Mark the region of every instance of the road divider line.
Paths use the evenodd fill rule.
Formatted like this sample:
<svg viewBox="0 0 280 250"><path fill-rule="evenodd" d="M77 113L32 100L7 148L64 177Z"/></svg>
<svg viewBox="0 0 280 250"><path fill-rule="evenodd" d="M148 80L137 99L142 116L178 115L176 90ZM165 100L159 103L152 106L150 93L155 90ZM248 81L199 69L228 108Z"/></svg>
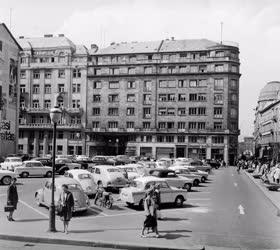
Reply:
<svg viewBox="0 0 280 250"><path fill-rule="evenodd" d="M32 210L45 217L45 218L49 218L49 216L36 209L25 202L21 200L18 201L21 203Z"/></svg>
<svg viewBox="0 0 280 250"><path fill-rule="evenodd" d="M245 211L243 206L241 204L238 206L239 212L241 215L245 215Z"/></svg>

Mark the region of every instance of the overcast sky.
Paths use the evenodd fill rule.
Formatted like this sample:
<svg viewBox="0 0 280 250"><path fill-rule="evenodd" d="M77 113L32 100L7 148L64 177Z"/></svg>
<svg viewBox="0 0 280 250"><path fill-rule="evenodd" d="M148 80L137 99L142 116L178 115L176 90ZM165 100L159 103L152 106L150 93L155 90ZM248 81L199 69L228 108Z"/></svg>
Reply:
<svg viewBox="0 0 280 250"><path fill-rule="evenodd" d="M240 96L240 127L242 136L252 135L253 130L254 110L260 90L268 82L274 80L280 80L280 1L276 0L81 0L77 1L71 0L1 0L0 13L0 22L4 22L9 26L10 8L12 8L12 32L16 37L23 35L28 37L41 36L48 33L54 34L63 33L74 42L84 44L88 46L92 43L103 46L109 45L111 42L155 40L163 39L174 36L175 39L206 38L216 41L220 41L220 22L224 22L223 40L239 42L241 63Z"/></svg>

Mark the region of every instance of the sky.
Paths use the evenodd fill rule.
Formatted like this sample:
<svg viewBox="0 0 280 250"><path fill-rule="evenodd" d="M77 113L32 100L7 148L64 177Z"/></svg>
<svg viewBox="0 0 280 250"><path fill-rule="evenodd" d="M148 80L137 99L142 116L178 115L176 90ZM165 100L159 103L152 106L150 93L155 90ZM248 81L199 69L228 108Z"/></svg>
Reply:
<svg viewBox="0 0 280 250"><path fill-rule="evenodd" d="M11 30L15 37L21 36L30 37L42 36L46 34L64 34L75 43L83 44L88 47L93 43L101 47L108 46L111 42L160 40L172 37L176 39L186 39L205 38L215 41L220 41L220 23L223 22L223 41L233 41L239 43L241 67L240 92L239 124L241 131L241 137L252 135L253 130L254 112L260 91L268 81L280 80L280 1L276 0L82 0L78 1L68 0L1 0L0 11L0 22L4 22L10 27L10 11L11 9Z"/></svg>

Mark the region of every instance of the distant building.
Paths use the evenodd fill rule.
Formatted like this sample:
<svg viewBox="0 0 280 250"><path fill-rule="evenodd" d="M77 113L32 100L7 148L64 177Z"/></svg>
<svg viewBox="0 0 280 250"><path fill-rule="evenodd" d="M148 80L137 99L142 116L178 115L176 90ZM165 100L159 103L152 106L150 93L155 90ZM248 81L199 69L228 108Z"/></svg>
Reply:
<svg viewBox="0 0 280 250"><path fill-rule="evenodd" d="M9 154L13 154L17 152L18 123L18 101L19 97L18 93L19 81L19 53L21 48L9 30L4 23L0 23L0 156L6 156Z"/></svg>
<svg viewBox="0 0 280 250"><path fill-rule="evenodd" d="M23 49L21 56L20 87L20 96L19 139L18 146L19 152L26 153L35 156L42 156L51 154L52 150L52 126L49 115L50 110L54 105L54 100L57 93L61 97L59 104L63 111L61 120L58 124L57 131L57 154L63 154L80 155L85 153L85 140L84 129L86 125L87 83L87 69L88 53L87 48L81 45L76 45L62 34L57 36L49 35L36 38L27 38L21 37L17 40L21 45Z"/></svg>
<svg viewBox="0 0 280 250"><path fill-rule="evenodd" d="M239 104L239 50L237 45L220 44L206 39L182 40L168 40L149 42L113 43L108 47L97 51L90 51L91 61L88 66L87 133L86 151L87 155L102 154L121 154L142 155L156 158L167 157L188 157L204 159L223 159L227 162L232 163L237 155L239 128L238 130Z"/></svg>
<svg viewBox="0 0 280 250"><path fill-rule="evenodd" d="M255 146L254 137L244 137L243 141L241 142L239 142L238 150L238 154L239 156L242 155L253 156L255 153Z"/></svg>
<svg viewBox="0 0 280 250"><path fill-rule="evenodd" d="M267 83L260 93L255 113L254 130L254 136L256 147L256 156L260 158L272 159L273 158L279 160L280 138L280 82L276 81L271 82Z"/></svg>

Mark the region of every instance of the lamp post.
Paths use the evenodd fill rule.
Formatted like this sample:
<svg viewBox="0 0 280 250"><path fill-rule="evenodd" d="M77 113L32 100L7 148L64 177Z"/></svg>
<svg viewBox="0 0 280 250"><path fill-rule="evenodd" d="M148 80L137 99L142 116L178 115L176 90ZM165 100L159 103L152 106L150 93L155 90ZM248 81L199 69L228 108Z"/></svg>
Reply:
<svg viewBox="0 0 280 250"><path fill-rule="evenodd" d="M50 117L51 121L53 124L53 144L52 148L53 152L52 157L52 177L51 196L51 204L49 210L49 232L56 232L55 221L55 204L54 200L55 184L55 165L56 145L56 131L57 123L61 118L61 109L57 106L56 106L50 110Z"/></svg>
<svg viewBox="0 0 280 250"><path fill-rule="evenodd" d="M116 155L120 154L119 153L119 139L117 137L116 142Z"/></svg>

